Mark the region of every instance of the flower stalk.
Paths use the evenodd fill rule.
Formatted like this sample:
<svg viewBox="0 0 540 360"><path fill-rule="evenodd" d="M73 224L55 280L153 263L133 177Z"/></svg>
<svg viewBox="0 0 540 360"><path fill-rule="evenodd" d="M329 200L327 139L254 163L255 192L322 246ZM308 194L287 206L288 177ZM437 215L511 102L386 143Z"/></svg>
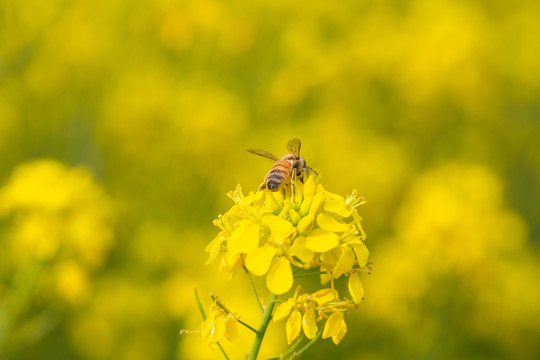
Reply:
<svg viewBox="0 0 540 360"><path fill-rule="evenodd" d="M246 360L256 360L266 331L272 317L272 312L275 305L275 301L277 298L277 294L270 293L263 314L260 325L255 338L250 352Z"/></svg>
<svg viewBox="0 0 540 360"><path fill-rule="evenodd" d="M311 340L298 351L294 355L296 358L301 356L303 354L312 346L319 340L321 339L323 332L323 328L321 328L317 333L316 337L315 338Z"/></svg>
<svg viewBox="0 0 540 360"><path fill-rule="evenodd" d="M264 313L264 309L260 301L256 288L254 284L251 276L248 270L244 266L244 269L246 273L251 287L254 294L261 313Z"/></svg>

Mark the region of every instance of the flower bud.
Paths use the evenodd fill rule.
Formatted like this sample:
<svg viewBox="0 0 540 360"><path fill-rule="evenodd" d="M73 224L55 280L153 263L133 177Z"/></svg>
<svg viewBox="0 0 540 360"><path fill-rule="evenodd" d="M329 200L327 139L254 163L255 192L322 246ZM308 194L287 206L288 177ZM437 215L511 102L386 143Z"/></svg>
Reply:
<svg viewBox="0 0 540 360"><path fill-rule="evenodd" d="M301 216L296 210L292 209L289 212L289 213L291 220L292 224L296 227L301 219Z"/></svg>
<svg viewBox="0 0 540 360"><path fill-rule="evenodd" d="M309 214L308 215L302 218L299 222L297 226L298 232L302 235L306 235L311 232L314 226L315 222L315 218L313 215Z"/></svg>
<svg viewBox="0 0 540 360"><path fill-rule="evenodd" d="M305 198L303 202L301 203L299 211L300 211L301 216L303 216L307 215L311 206L313 199L313 197L307 197L309 198Z"/></svg>
<svg viewBox="0 0 540 360"><path fill-rule="evenodd" d="M282 203L278 202L275 197L273 192L267 191L265 193L265 203L267 208L271 210L272 210L273 214L279 214L283 207Z"/></svg>

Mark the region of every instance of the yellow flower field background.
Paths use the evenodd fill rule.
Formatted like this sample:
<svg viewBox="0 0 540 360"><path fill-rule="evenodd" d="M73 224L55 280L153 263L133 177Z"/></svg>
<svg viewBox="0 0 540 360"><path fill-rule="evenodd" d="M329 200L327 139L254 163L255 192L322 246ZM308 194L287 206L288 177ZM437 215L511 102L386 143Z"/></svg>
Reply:
<svg viewBox="0 0 540 360"><path fill-rule="evenodd" d="M273 163L244 151L248 148L261 148L281 157L288 139L301 138L303 158L322 173L321 183L330 191L344 196L354 189L368 201L358 209L373 264L372 275L360 274L366 297L346 318L348 331L338 346L327 338L311 348L305 359L538 359L540 355L540 35L540 2L531 0L505 1L279 1L158 0L154 1L0 1L0 359L21 360L41 358L94 360L107 359L222 359L221 352L209 348L198 333L179 335L180 329L199 330L202 322L193 291L196 287L206 310L211 306L210 291L248 323L257 326L259 312L246 277L240 271L231 281L203 251L219 231L211 222L234 204L225 194L241 183L245 194L256 190ZM277 356L288 348L284 321L271 324L261 350L261 359ZM240 342L223 344L232 359L244 359L254 336L246 328L240 328ZM266 299L264 276L254 280ZM293 288L281 300L294 295Z"/></svg>

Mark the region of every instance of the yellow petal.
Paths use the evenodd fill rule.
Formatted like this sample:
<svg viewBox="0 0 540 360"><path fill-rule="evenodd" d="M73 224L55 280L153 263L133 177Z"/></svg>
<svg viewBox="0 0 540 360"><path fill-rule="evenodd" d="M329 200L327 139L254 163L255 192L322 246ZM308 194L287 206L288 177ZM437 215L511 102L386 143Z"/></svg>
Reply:
<svg viewBox="0 0 540 360"><path fill-rule="evenodd" d="M352 247L354 247L354 251L356 255L359 266L364 266L367 264L369 256L369 251L363 242L359 242Z"/></svg>
<svg viewBox="0 0 540 360"><path fill-rule="evenodd" d="M317 223L318 227L324 230L334 232L343 232L349 229L349 225L340 222L333 217L325 213L321 213L317 215Z"/></svg>
<svg viewBox="0 0 540 360"><path fill-rule="evenodd" d="M264 246L258 248L254 251L250 253L246 256L245 263L248 270L253 274L257 276L261 276L267 273L270 267L272 261L276 252L275 248L271 246Z"/></svg>
<svg viewBox="0 0 540 360"><path fill-rule="evenodd" d="M308 214L300 220L297 226L298 232L302 235L306 235L311 232L314 226L315 222L315 217L312 215Z"/></svg>
<svg viewBox="0 0 540 360"><path fill-rule="evenodd" d="M330 288L326 288L324 289L318 290L318 291L312 294L311 293L311 298L316 302L318 306L324 305L325 304L336 299L336 291Z"/></svg>
<svg viewBox="0 0 540 360"><path fill-rule="evenodd" d="M299 310L294 310L289 317L287 321L286 327L286 331L288 344L289 344L298 337L299 334L301 329L301 314Z"/></svg>
<svg viewBox="0 0 540 360"><path fill-rule="evenodd" d="M337 345L340 343L344 336L347 332L347 327L344 319L341 320L341 325L338 333L333 336L332 337L333 342Z"/></svg>
<svg viewBox="0 0 540 360"><path fill-rule="evenodd" d="M335 214L344 218L351 216L351 211L347 209L344 198L342 196L326 191L325 190L326 200L324 206L324 210Z"/></svg>
<svg viewBox="0 0 540 360"><path fill-rule="evenodd" d="M277 200L274 195L274 192L269 191L265 191L267 192L264 192L265 198L265 204L267 208L271 210L274 214L278 214L282 209L283 208L283 204L278 201Z"/></svg>
<svg viewBox="0 0 540 360"><path fill-rule="evenodd" d="M201 333L204 341L208 343L211 343L210 339L213 333L214 329L213 319L209 317L202 323L201 328Z"/></svg>
<svg viewBox="0 0 540 360"><path fill-rule="evenodd" d="M220 232L208 245L205 249L205 251L209 253L209 257L205 265L209 264L211 262L216 258L220 251L221 247L221 245L225 239L224 232Z"/></svg>
<svg viewBox="0 0 540 360"><path fill-rule="evenodd" d="M311 206L313 198L311 197L309 198L304 200L300 206L299 212L301 216L306 216L309 212L309 210Z"/></svg>
<svg viewBox="0 0 540 360"><path fill-rule="evenodd" d="M337 279L344 273L347 273L351 271L354 265L355 261L355 257L354 253L352 249L348 247L341 247L342 252L340 257L336 265L333 270L333 277Z"/></svg>
<svg viewBox="0 0 540 360"><path fill-rule="evenodd" d="M243 198L240 203L242 204L240 205L246 206L250 205L260 200L264 197L264 194L261 192L254 192L256 193L251 193Z"/></svg>
<svg viewBox="0 0 540 360"><path fill-rule="evenodd" d="M326 338L331 337L339 333L341 326L341 322L343 318L343 313L339 311L335 311L327 320L323 331L322 338Z"/></svg>
<svg viewBox="0 0 540 360"><path fill-rule="evenodd" d="M305 313L302 319L302 326L304 333L305 334L307 338L312 339L316 337L318 329L316 321L316 318L314 309L309 308Z"/></svg>
<svg viewBox="0 0 540 360"><path fill-rule="evenodd" d="M284 204L283 203L285 199L285 192L283 191L275 191L277 192L273 192L273 195L277 202ZM266 190L267 192L269 191L267 190Z"/></svg>
<svg viewBox="0 0 540 360"><path fill-rule="evenodd" d="M256 224L248 221L243 223L236 229L232 233L227 242L228 251L232 253L246 253L248 254L258 248L259 240L259 226Z"/></svg>
<svg viewBox="0 0 540 360"><path fill-rule="evenodd" d="M332 232L325 231L321 229L314 229L306 238L306 247L310 250L316 252L325 252L331 250L339 244L339 236Z"/></svg>
<svg viewBox="0 0 540 360"><path fill-rule="evenodd" d="M228 340L232 342L237 342L240 338L237 321L233 315L229 313L226 318L225 325L225 335Z"/></svg>
<svg viewBox="0 0 540 360"><path fill-rule="evenodd" d="M310 250L306 247L306 238L303 236L298 236L294 241L291 247L289 248L288 253L289 255L294 256L299 259L302 263L306 264L310 263L314 256L314 252Z"/></svg>
<svg viewBox="0 0 540 360"><path fill-rule="evenodd" d="M293 276L291 268L290 263L285 257L281 257L271 268L266 278L267 288L273 293L278 295L282 294L286 292L292 287L293 281Z"/></svg>
<svg viewBox="0 0 540 360"><path fill-rule="evenodd" d="M216 317L210 316L204 321L201 328L202 332L203 339L209 344L215 343L221 341L225 334L225 318L221 316Z"/></svg>
<svg viewBox="0 0 540 360"><path fill-rule="evenodd" d="M289 315L293 308L295 304L294 298L289 298L286 302L279 304L273 316L273 322L276 322L283 319Z"/></svg>
<svg viewBox="0 0 540 360"><path fill-rule="evenodd" d="M316 216L318 212L319 213L323 206L325 202L325 195L323 191L320 191L314 196L309 210L309 214Z"/></svg>
<svg viewBox="0 0 540 360"><path fill-rule="evenodd" d="M313 176L309 176L304 185L302 193L303 192L304 199L311 197L313 197L315 193L315 183L314 178Z"/></svg>
<svg viewBox="0 0 540 360"><path fill-rule="evenodd" d="M278 216L274 215L267 215L262 218L263 224L270 228L272 237L278 239L282 239L287 237L291 235L294 231L294 226L288 221Z"/></svg>
<svg viewBox="0 0 540 360"><path fill-rule="evenodd" d="M354 273L350 275L348 283L348 288L353 300L356 304L360 303L364 295L364 292L362 282L361 282L357 273Z"/></svg>
<svg viewBox="0 0 540 360"><path fill-rule="evenodd" d="M226 252L222 258L222 259L219 266L219 270L223 272L229 272L230 277L231 276L235 274L233 273L239 268L239 264L241 256L240 255L236 253Z"/></svg>

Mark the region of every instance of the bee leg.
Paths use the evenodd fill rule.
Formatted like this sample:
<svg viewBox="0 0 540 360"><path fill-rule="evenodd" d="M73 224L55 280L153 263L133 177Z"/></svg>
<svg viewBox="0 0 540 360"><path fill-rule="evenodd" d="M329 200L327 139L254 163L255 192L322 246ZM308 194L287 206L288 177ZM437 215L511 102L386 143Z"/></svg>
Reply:
<svg viewBox="0 0 540 360"><path fill-rule="evenodd" d="M307 178L310 174L309 173L309 169L306 167L300 171L300 175L299 178L302 183L304 183Z"/></svg>
<svg viewBox="0 0 540 360"><path fill-rule="evenodd" d="M266 182L264 182L259 186L258 190L260 191L265 189L266 187Z"/></svg>

